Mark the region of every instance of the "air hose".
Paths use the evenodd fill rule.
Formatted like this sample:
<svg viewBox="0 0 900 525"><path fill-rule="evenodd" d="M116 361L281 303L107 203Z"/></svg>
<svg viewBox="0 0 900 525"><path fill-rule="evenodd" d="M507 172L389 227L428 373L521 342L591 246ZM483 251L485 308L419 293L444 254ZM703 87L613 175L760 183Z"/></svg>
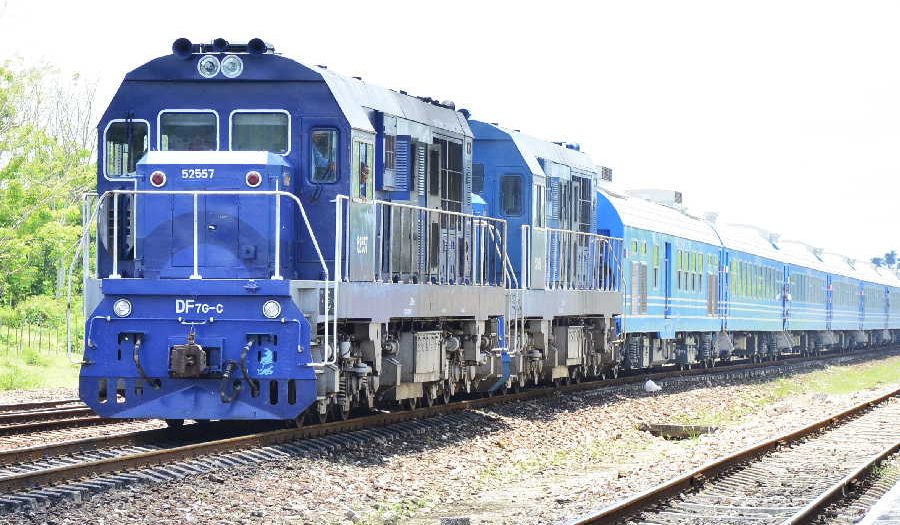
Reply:
<svg viewBox="0 0 900 525"><path fill-rule="evenodd" d="M248 370L246 364L246 358L254 342L251 339L245 346L242 351L240 357L240 368L244 378L250 386L252 395L254 397L258 396L259 392L259 381L249 377Z"/></svg>
<svg viewBox="0 0 900 525"><path fill-rule="evenodd" d="M232 375L239 365L233 361L227 361L225 364L223 374L220 383L220 398L223 403L230 403L235 400L241 389L241 383L236 381L231 394L227 394L226 391Z"/></svg>
<svg viewBox="0 0 900 525"><path fill-rule="evenodd" d="M151 378L147 375L141 364L140 351L142 344L142 337L135 337L135 340L133 354L133 361L140 376L143 380L150 384L153 389L159 390L161 386L159 379Z"/></svg>

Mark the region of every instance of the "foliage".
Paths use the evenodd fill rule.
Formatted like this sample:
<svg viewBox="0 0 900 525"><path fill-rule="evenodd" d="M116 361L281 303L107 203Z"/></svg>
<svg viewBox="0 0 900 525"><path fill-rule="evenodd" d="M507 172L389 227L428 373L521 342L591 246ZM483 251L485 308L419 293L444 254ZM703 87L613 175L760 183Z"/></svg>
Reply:
<svg viewBox="0 0 900 525"><path fill-rule="evenodd" d="M0 65L0 304L14 307L33 296L58 294L62 283L61 276L68 264L72 249L80 234L80 195L90 187L95 169L92 160L93 138L88 124L91 112L92 88L84 86L78 77L63 78L59 72L48 67L25 68L7 63ZM41 323L49 321L41 318L31 321Z"/></svg>
<svg viewBox="0 0 900 525"><path fill-rule="evenodd" d="M896 269L900 270L900 263L898 263L898 255L895 249L885 253L884 256L878 257L873 257L871 260L872 264L878 267L884 267L892 269Z"/></svg>

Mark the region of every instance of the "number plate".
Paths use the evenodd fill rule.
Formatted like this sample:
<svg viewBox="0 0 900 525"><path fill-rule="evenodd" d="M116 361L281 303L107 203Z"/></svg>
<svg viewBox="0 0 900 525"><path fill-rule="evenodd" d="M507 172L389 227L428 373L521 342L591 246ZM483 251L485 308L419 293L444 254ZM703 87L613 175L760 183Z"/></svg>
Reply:
<svg viewBox="0 0 900 525"><path fill-rule="evenodd" d="M181 172L182 179L213 179L215 170L214 168L190 168L188 169L182 169Z"/></svg>

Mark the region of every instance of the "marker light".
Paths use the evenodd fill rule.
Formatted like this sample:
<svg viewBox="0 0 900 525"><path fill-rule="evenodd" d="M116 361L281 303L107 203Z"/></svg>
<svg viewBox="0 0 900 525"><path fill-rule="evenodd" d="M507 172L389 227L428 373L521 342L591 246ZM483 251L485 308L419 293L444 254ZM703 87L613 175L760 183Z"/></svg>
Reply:
<svg viewBox="0 0 900 525"><path fill-rule="evenodd" d="M270 319L274 319L278 317L281 313L281 304L274 300L269 300L264 303L262 310L264 316Z"/></svg>
<svg viewBox="0 0 900 525"><path fill-rule="evenodd" d="M212 55L204 55L199 61L197 67L199 74L205 78L211 78L217 75L220 70L220 64L218 58Z"/></svg>
<svg viewBox="0 0 900 525"><path fill-rule="evenodd" d="M114 314L118 317L128 317L132 312L132 306L131 302L127 299L122 298L115 301L113 306L113 310Z"/></svg>
<svg viewBox="0 0 900 525"><path fill-rule="evenodd" d="M261 184L262 177L258 171L248 171L245 178L247 186L254 188L257 187Z"/></svg>
<svg viewBox="0 0 900 525"><path fill-rule="evenodd" d="M221 62L221 70L223 75L228 78L237 78L243 71L243 61L236 55L226 55Z"/></svg>
<svg viewBox="0 0 900 525"><path fill-rule="evenodd" d="M152 173L150 177L150 181L151 185L158 188L163 186L166 182L166 175L161 171L157 170Z"/></svg>

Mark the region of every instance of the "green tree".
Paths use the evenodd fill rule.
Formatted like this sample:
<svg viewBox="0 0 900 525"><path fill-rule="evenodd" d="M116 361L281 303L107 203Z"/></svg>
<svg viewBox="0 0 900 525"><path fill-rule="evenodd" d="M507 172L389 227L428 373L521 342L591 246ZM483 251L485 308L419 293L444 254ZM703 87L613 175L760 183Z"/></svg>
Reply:
<svg viewBox="0 0 900 525"><path fill-rule="evenodd" d="M884 259L884 263L887 267L892 268L896 266L897 262L897 254L895 250L891 250L885 254Z"/></svg>
<svg viewBox="0 0 900 525"><path fill-rule="evenodd" d="M81 86L77 77L65 79L52 68L24 68L6 64L0 65L0 299L6 306L14 306L31 296L57 293L59 272L68 262L73 247L80 235L80 195L90 187L95 169L92 160L93 137L82 129L88 123L93 90L75 93L71 86ZM89 102L82 99L88 94Z"/></svg>

